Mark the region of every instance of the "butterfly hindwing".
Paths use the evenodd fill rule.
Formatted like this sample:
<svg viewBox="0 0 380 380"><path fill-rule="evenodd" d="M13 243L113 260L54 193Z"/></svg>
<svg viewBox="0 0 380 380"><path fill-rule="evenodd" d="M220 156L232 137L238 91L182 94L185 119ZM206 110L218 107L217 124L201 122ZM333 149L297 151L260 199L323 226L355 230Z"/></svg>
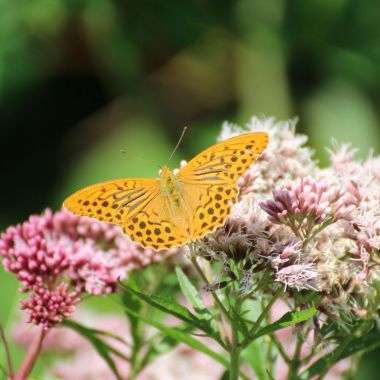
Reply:
<svg viewBox="0 0 380 380"><path fill-rule="evenodd" d="M184 213L185 208L181 204L175 205L166 194L160 193L142 210L122 225L123 231L134 241L140 243L145 247L157 250L166 249L185 244L191 240L188 216Z"/></svg>
<svg viewBox="0 0 380 380"><path fill-rule="evenodd" d="M138 214L158 193L160 189L160 182L156 179L120 179L96 184L83 189L75 193L65 200L64 207L68 210L78 215L92 217L102 221L117 224L122 224L127 220L133 218L133 215Z"/></svg>
<svg viewBox="0 0 380 380"><path fill-rule="evenodd" d="M181 193L185 207L192 218L189 227L192 239L202 237L207 233L212 231L219 226L223 225L230 213L230 208L235 201L238 195L238 191L235 185L230 183L226 184L206 184L186 183L181 189Z"/></svg>

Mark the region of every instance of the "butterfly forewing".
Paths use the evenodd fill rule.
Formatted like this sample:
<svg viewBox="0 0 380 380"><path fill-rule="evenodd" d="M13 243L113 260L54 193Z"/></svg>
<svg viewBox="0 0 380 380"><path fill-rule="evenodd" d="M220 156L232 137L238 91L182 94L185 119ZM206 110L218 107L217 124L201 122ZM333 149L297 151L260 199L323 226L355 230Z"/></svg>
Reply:
<svg viewBox="0 0 380 380"><path fill-rule="evenodd" d="M237 136L221 142L210 147L199 154L180 170L177 176L181 186L181 193L185 204L193 217L190 227L192 238L200 237L213 230L224 223L230 212L231 207L238 195L236 181L258 157L268 144L268 134L260 132Z"/></svg>
<svg viewBox="0 0 380 380"><path fill-rule="evenodd" d="M117 224L121 224L132 218L148 205L160 191L160 182L156 179L120 179L96 184L81 190L75 193L65 200L64 207L68 210L78 215L92 217L102 221Z"/></svg>
<svg viewBox="0 0 380 380"><path fill-rule="evenodd" d="M183 181L190 182L208 182L213 184L220 183L236 183L237 180L261 154L268 144L268 135L262 132L244 134L222 141L208 148L199 154L185 165L178 173L178 178Z"/></svg>

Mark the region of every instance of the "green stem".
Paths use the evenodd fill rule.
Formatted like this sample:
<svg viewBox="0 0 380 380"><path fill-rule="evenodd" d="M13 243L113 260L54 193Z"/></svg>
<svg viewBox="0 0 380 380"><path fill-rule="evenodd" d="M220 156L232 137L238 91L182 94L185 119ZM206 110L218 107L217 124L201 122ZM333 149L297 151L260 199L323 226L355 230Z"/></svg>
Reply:
<svg viewBox="0 0 380 380"><path fill-rule="evenodd" d="M270 334L271 341L273 342L277 349L281 357L288 366L290 365L291 361L291 360L286 353L282 345L275 335L276 334Z"/></svg>
<svg viewBox="0 0 380 380"><path fill-rule="evenodd" d="M225 347L229 348L231 347L231 343L225 330L224 325L223 319L220 317L218 319L218 326L220 335L225 343ZM208 285L210 284L205 274L197 261L197 257L193 254L194 252L191 248L191 260L194 266L198 273L201 277L204 282ZM232 323L231 317L216 293L212 292L212 296L214 300L215 304L217 304L221 312L226 318L229 322L230 323Z"/></svg>
<svg viewBox="0 0 380 380"><path fill-rule="evenodd" d="M221 312L218 322L219 332L224 339L226 343L223 348L224 348L230 352L230 361L229 380L238 380L240 378L244 380L250 380L244 373L240 371L240 356L242 348L240 347L239 340L239 331L238 326L215 292L212 292L212 296L216 305L218 306ZM195 254L194 246L190 245L190 258L196 270L204 282L208 285L211 283L197 261L197 257ZM231 342L224 328L224 322L221 315L225 317L231 327ZM239 315L241 304L245 298L237 301L235 310Z"/></svg>
<svg viewBox="0 0 380 380"><path fill-rule="evenodd" d="M265 359L267 363L267 372L270 374L274 373L274 369L276 357L274 357L273 352L273 341L270 336L268 336L263 338L263 340L266 344L266 350ZM271 322L271 319L269 314L269 312L265 318L265 322L268 326ZM261 307L263 308L264 306L261 302Z"/></svg>
<svg viewBox="0 0 380 380"><path fill-rule="evenodd" d="M130 373L128 379L132 380L136 379L146 364L146 356L147 352L146 347L149 346L149 342L155 338L153 337L146 340L146 333L141 323L137 323L135 332L132 336L132 342L130 343L125 341L122 343L128 344L131 349L130 357L129 361L130 365ZM141 282L148 293L154 294L159 286L162 282L165 275L166 267L160 262L155 268L155 275L148 277L144 276L141 278ZM143 316L149 313L149 304L143 303L141 307L141 312Z"/></svg>
<svg viewBox="0 0 380 380"><path fill-rule="evenodd" d="M302 247L304 247L317 235L324 229L328 226L333 223L332 219L330 222L330 220L323 223L319 226L313 231L312 230L314 229L311 229L302 244Z"/></svg>
<svg viewBox="0 0 380 380"><path fill-rule="evenodd" d="M302 367L306 366L309 362L311 360L315 357L316 351L316 347L312 346L309 354L308 355L303 357L300 364ZM309 326L307 326L305 331L304 336L308 337L311 330L311 327Z"/></svg>
<svg viewBox="0 0 380 380"><path fill-rule="evenodd" d="M288 375L288 380L297 380L298 378L298 372L300 364L301 364L300 359L301 350L303 342L302 338L299 337L301 336L297 336L295 352L293 358L290 363Z"/></svg>
<svg viewBox="0 0 380 380"><path fill-rule="evenodd" d="M1 325L0 326L0 337L3 343L4 348L6 357L8 373L8 376L11 380L13 377L13 370L11 357L9 348L6 337L5 336L4 331Z"/></svg>
<svg viewBox="0 0 380 380"><path fill-rule="evenodd" d="M210 283L207 278L197 261L196 257L192 256L191 260L195 267L197 271L200 275L205 283L208 285L210 285ZM226 318L229 319L230 319L229 313L228 312L219 298L215 292L212 292L212 295L215 301L216 302Z"/></svg>
<svg viewBox="0 0 380 380"><path fill-rule="evenodd" d="M231 340L230 363L229 380L239 380L240 364L240 357L241 349L239 343L239 332L238 325L231 319L231 332L232 336ZM242 302L242 300L238 298L235 305L235 310L236 315L240 315L240 311Z"/></svg>
<svg viewBox="0 0 380 380"><path fill-rule="evenodd" d="M260 315L253 326L252 327L248 335L239 346L243 347L243 348L247 346L252 340L261 323L268 314L275 301L277 300L281 292L281 288L279 288L274 294L270 301L268 303L262 311Z"/></svg>
<svg viewBox="0 0 380 380"><path fill-rule="evenodd" d="M289 218L289 223L286 224L291 228L291 229L296 236L302 240L303 240L303 237L301 233L301 228L300 230L299 226L296 226L294 218Z"/></svg>
<svg viewBox="0 0 380 380"><path fill-rule="evenodd" d="M128 379L130 380L134 380L137 376L141 370L141 363L139 355L141 347L142 346L140 342L135 342L132 346L131 354L129 359L130 367L130 373Z"/></svg>
<svg viewBox="0 0 380 380"><path fill-rule="evenodd" d="M240 357L241 349L237 347L233 347L231 351L230 359L230 363L229 380L237 380L239 379L240 365Z"/></svg>

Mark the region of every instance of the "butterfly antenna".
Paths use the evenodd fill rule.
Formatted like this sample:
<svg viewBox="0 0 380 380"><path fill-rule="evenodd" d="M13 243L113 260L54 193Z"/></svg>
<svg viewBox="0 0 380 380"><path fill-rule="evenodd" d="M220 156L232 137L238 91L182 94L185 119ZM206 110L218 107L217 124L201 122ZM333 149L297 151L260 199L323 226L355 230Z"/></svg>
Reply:
<svg viewBox="0 0 380 380"><path fill-rule="evenodd" d="M157 165L150 161L133 154L132 156L128 151L127 151L123 149L122 150L121 148L120 153L129 155L134 158L140 161L147 163L151 165L157 166Z"/></svg>
<svg viewBox="0 0 380 380"><path fill-rule="evenodd" d="M178 148L182 140L187 129L187 127L185 126L182 131L182 133L178 141L169 158L167 162L167 164L169 163L172 158L174 154Z"/></svg>

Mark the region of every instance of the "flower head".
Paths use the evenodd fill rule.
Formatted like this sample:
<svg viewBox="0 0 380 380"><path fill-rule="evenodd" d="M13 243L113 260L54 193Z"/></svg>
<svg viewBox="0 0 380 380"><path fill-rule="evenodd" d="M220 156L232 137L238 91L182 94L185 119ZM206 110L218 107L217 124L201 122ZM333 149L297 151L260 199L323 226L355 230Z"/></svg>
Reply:
<svg viewBox="0 0 380 380"><path fill-rule="evenodd" d="M111 225L89 218L76 216L64 210L54 213L49 209L42 215L33 215L24 223L9 227L0 237L0 252L4 268L8 271L14 273L23 286L21 291L33 293L30 298L22 303L22 307L28 311L30 316L29 321L42 324L46 327L58 322L72 313L81 293L85 292L92 295L108 294L116 291L118 278L124 279L129 271L141 268L151 263L161 260L165 255L159 254L149 249L145 250L137 244L132 242L123 234L118 226Z"/></svg>
<svg viewBox="0 0 380 380"><path fill-rule="evenodd" d="M281 224L286 224L294 230L304 230L306 234L311 232L315 226L322 223L327 224L343 219L348 219L353 211L356 207L355 203L346 187L339 187L332 184L325 180L317 181L309 176L304 178L300 178L286 186L283 190L275 189L273 192L273 200L261 201L260 206L268 213L268 218L272 223Z"/></svg>
<svg viewBox="0 0 380 380"><path fill-rule="evenodd" d="M61 323L63 319L71 316L75 309L75 306L80 300L77 292L69 292L68 285L64 283L60 283L53 291L45 288L39 288L27 299L21 301L21 309L26 310L28 317L27 322L42 326L46 329L58 323Z"/></svg>

